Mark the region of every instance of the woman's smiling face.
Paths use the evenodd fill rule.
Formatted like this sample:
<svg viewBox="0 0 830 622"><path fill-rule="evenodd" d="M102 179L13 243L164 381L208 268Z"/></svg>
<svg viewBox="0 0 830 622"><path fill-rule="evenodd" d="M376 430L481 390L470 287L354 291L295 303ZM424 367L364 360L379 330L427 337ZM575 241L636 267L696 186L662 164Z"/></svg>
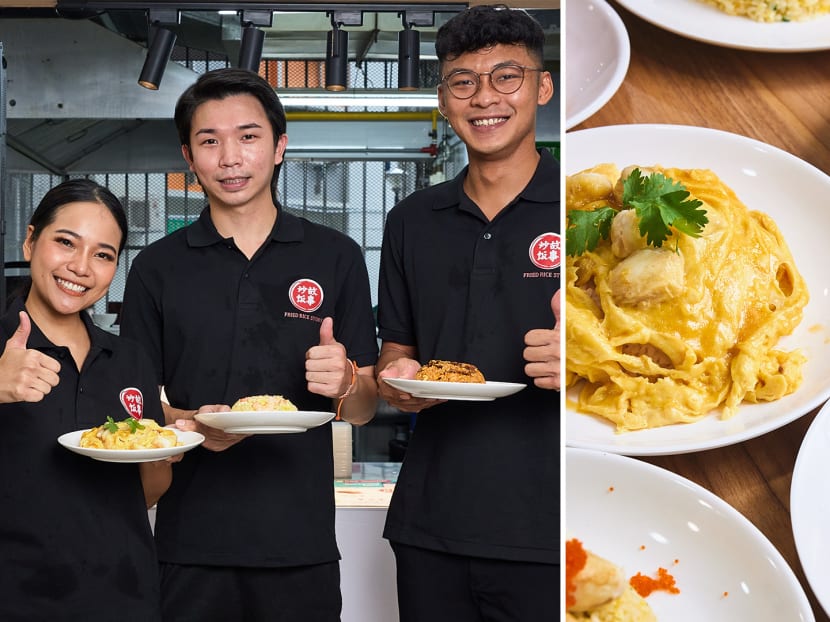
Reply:
<svg viewBox="0 0 830 622"><path fill-rule="evenodd" d="M117 222L106 206L96 202L73 202L63 206L56 212L54 220L44 228L36 239L32 239L33 227L29 227L23 246L24 258L30 262L32 285L26 304L29 309L37 308L45 314L67 315L84 310L105 295L115 274L122 234Z"/></svg>

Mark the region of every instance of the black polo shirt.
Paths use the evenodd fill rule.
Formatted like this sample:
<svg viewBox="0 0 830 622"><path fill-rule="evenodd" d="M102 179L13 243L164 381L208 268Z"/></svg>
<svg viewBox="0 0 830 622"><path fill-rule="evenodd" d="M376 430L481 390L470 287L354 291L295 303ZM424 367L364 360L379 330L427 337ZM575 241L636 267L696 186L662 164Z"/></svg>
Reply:
<svg viewBox="0 0 830 622"><path fill-rule="evenodd" d="M424 548L465 555L511 560L559 563L559 487L560 423L559 392L535 388L524 372L524 336L530 329L554 327L551 299L560 284L559 251L560 195L559 166L544 149L534 177L520 195L490 222L462 190L466 169L453 180L412 194L389 212L385 229L380 273L378 321L380 339L415 347L421 363L434 358L474 363L488 380L527 383L527 387L515 395L488 402L451 401L420 412L391 503L384 534L390 540Z"/></svg>
<svg viewBox="0 0 830 622"><path fill-rule="evenodd" d="M160 620L157 560L137 465L101 462L69 452L55 440L64 433L101 425L108 415L119 421L129 416L120 400L121 389L136 387L143 393L144 417L163 423L163 415L151 363L137 345L94 327L86 314L82 314L93 344L81 371L77 370L68 348L52 344L34 323L27 345L60 361L59 383L41 402L0 404L0 500L0 620L98 621L110 622L114 619L139 622ZM19 325L18 312L23 309L22 299L17 299L0 321L0 349Z"/></svg>
<svg viewBox="0 0 830 622"><path fill-rule="evenodd" d="M318 343L322 318L333 316L335 337L360 366L373 365L377 357L377 343L366 268L359 246L348 236L281 211L269 238L249 261L233 242L218 235L206 207L198 221L148 246L134 261L126 284L121 331L147 345L172 406L192 410L206 404L232 404L240 397L257 394L281 394L293 401L300 410L332 411L332 399L308 393L305 378L305 352ZM296 434L255 435L220 453L198 448L174 467L173 486L158 505L156 534L160 560L173 563L256 567L296 566L338 560L334 529L333 470L331 426L326 425Z"/></svg>

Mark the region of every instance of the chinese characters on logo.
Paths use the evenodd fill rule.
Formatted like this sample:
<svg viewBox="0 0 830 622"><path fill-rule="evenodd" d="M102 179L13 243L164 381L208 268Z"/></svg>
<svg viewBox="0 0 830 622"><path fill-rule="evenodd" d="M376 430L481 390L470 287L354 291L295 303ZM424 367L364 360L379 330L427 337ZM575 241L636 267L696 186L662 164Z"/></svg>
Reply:
<svg viewBox="0 0 830 622"><path fill-rule="evenodd" d="M143 415L143 396L140 390L133 387L123 389L120 393L120 400L122 405L130 416L138 420L142 419Z"/></svg>
<svg viewBox="0 0 830 622"><path fill-rule="evenodd" d="M292 305L299 310L305 312L312 312L318 310L322 304L324 295L322 287L315 281L307 278L303 278L296 281L292 284L289 291L289 295Z"/></svg>
<svg viewBox="0 0 830 622"><path fill-rule="evenodd" d="M534 265L543 270L552 270L560 266L561 260L561 240L558 234L552 232L548 232L538 236L531 244L529 250L530 259Z"/></svg>

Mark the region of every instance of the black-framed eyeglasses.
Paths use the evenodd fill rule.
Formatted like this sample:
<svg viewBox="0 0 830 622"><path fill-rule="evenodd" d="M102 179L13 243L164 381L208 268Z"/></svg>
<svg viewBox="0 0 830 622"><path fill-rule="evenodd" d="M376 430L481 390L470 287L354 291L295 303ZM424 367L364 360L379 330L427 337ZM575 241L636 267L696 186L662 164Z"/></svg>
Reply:
<svg viewBox="0 0 830 622"><path fill-rule="evenodd" d="M498 92L504 94L511 94L519 90L522 86L526 71L543 71L543 69L511 64L499 66L489 72L476 72L469 70L456 70L443 77L441 82L445 84L453 96L459 99L468 99L474 96L480 89L482 76L489 76L491 86Z"/></svg>

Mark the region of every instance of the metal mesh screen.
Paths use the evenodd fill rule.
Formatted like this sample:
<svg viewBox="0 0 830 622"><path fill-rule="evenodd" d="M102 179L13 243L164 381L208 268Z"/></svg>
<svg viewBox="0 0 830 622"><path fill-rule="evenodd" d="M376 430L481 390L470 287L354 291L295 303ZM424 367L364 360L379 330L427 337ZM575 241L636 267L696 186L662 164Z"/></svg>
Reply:
<svg viewBox="0 0 830 622"><path fill-rule="evenodd" d="M414 189L419 167L410 162L365 161L353 162L286 161L282 169L278 191L280 203L289 212L346 233L361 246L368 263L375 305L380 248L386 215L398 198L403 197ZM132 260L143 248L167 234L196 220L207 202L192 174L173 173L85 175L111 189L119 198L127 211L129 230L127 244L107 296L96 304L95 312L104 312L122 300L127 273ZM19 208L12 210L7 233L7 262L22 260L22 245L31 213L48 189L63 181L63 177L44 174L12 175L11 180L13 197Z"/></svg>

